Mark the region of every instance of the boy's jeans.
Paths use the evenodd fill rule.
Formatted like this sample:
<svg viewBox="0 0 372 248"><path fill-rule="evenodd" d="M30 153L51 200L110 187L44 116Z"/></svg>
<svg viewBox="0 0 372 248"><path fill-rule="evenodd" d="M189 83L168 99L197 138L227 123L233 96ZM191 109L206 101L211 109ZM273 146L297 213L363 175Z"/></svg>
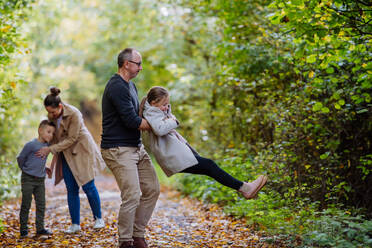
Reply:
<svg viewBox="0 0 372 248"><path fill-rule="evenodd" d="M28 227L27 227L29 212L31 205L32 199L32 195L34 195L36 206L36 228L38 232L44 229L45 202L45 178L43 177L41 178L29 175L23 172L22 173L21 178L21 182L22 200L20 214L20 231L28 231Z"/></svg>
<svg viewBox="0 0 372 248"><path fill-rule="evenodd" d="M67 191L67 197L70 215L72 220L72 224L80 224L80 204L79 191L79 187L66 161L64 156L62 154L62 166L63 176L65 183ZM86 195L92 211L94 219L101 218L101 207L100 198L97 190L94 183L94 179L82 186L82 188Z"/></svg>

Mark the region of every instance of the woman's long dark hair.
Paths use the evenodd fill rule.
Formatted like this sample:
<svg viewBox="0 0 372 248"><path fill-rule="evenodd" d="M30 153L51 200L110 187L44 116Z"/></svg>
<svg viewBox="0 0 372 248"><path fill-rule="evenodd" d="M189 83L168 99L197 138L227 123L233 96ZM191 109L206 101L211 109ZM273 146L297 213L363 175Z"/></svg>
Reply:
<svg viewBox="0 0 372 248"><path fill-rule="evenodd" d="M46 96L44 100L44 106L46 107L50 106L54 108L57 108L61 102L62 102L60 97L58 96L61 91L61 90L56 87L51 87L50 90L51 93Z"/></svg>

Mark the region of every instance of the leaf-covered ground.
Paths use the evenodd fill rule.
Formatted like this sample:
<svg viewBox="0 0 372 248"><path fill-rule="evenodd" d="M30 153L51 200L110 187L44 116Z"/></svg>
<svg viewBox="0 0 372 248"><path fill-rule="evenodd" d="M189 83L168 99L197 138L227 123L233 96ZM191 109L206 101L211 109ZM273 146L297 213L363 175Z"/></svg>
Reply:
<svg viewBox="0 0 372 248"><path fill-rule="evenodd" d="M110 175L96 177L96 185L100 193L103 215L106 225L104 229L97 231L92 228L93 224L92 215L85 194L81 191L80 195L81 201L81 224L82 230L79 234L67 235L62 231L71 223L68 211L65 186L63 182L55 188L50 180L46 180L47 195L46 216L45 221L46 227L52 231L53 235L49 237L35 237L35 229L34 225L35 215L35 206L33 201L29 221L30 232L28 238L19 239L19 219L20 199L6 202L0 209L0 216L4 222L4 232L0 234L0 247L117 247L117 215L120 204L120 195L114 178ZM224 215L218 206L203 204L196 200L182 197L178 192L162 186L160 196L154 213L147 229L147 239L150 247L270 247L261 241L260 237L250 230L245 224L243 220L236 220ZM279 245L272 245L273 248Z"/></svg>

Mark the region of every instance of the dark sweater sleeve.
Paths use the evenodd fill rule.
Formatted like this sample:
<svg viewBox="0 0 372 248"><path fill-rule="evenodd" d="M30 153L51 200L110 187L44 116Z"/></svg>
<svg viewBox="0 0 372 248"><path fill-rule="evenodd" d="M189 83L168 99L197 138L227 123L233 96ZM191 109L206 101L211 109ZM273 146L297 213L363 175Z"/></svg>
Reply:
<svg viewBox="0 0 372 248"><path fill-rule="evenodd" d="M142 121L142 120L136 112L134 107L132 103L131 97L129 91L129 86L124 85L120 83L115 83L117 84L113 84L110 90L110 97L120 117L120 118L123 122L128 128L138 129Z"/></svg>

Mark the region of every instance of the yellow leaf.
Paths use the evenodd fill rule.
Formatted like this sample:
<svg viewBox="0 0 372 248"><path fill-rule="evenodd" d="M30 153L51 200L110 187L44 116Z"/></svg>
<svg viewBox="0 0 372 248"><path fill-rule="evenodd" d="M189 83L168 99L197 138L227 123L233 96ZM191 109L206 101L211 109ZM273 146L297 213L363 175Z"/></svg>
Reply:
<svg viewBox="0 0 372 248"><path fill-rule="evenodd" d="M313 78L314 74L314 72L312 71L309 72L309 77L312 78Z"/></svg>
<svg viewBox="0 0 372 248"><path fill-rule="evenodd" d="M325 40L323 41L330 42L331 40L330 36L326 36L323 38Z"/></svg>
<svg viewBox="0 0 372 248"><path fill-rule="evenodd" d="M1 32L5 32L10 31L8 30L12 27L9 25L6 26L1 28L0 30Z"/></svg>

